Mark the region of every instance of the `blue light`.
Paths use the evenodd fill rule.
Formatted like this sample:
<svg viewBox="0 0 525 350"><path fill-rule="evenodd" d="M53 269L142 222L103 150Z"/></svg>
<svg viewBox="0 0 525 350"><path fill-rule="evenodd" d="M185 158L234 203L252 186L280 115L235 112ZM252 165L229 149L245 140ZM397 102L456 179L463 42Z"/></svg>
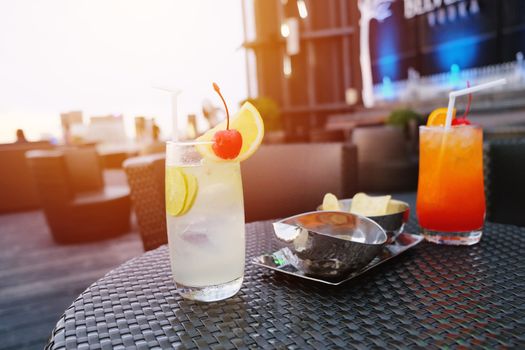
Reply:
<svg viewBox="0 0 525 350"><path fill-rule="evenodd" d="M391 80L389 76L384 76L382 82L381 90L383 97L387 100L393 100L395 96L394 91L393 85Z"/></svg>
<svg viewBox="0 0 525 350"><path fill-rule="evenodd" d="M459 87L460 83L460 69L459 65L454 63L454 64L451 65L450 70L450 75L449 82L452 88L453 87Z"/></svg>
<svg viewBox="0 0 525 350"><path fill-rule="evenodd" d="M455 64L465 68L471 67L474 63L479 49L480 38L473 36L469 36L471 33L463 32L456 33L450 32L441 36L440 41L444 43L437 46L435 51L437 56L438 63L441 71L445 71ZM461 37L465 37L454 40L454 37Z"/></svg>
<svg viewBox="0 0 525 350"><path fill-rule="evenodd" d="M399 29L398 26L400 24L388 19L381 23L380 29L375 37L375 46L377 49L376 57L379 57L375 63L377 71L379 77L393 77L394 80L399 79L399 75L400 65L398 53L400 50L399 40L400 36L398 34Z"/></svg>
<svg viewBox="0 0 525 350"><path fill-rule="evenodd" d="M393 76L395 77L397 75L398 65L398 57L396 54L392 54L387 56L381 57L378 61L377 59L377 64L380 76L388 77Z"/></svg>

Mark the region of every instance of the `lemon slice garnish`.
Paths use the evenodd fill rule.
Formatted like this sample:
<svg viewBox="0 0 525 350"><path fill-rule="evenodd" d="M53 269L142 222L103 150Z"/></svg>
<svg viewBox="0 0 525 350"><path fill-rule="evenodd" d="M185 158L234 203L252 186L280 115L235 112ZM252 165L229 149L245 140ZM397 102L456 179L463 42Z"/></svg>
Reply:
<svg viewBox="0 0 525 350"><path fill-rule="evenodd" d="M217 161L242 161L250 157L259 147L263 139L264 133L264 123L257 109L251 104L251 103L247 102L242 105L240 110L230 119L230 129L236 129L242 136L242 146L239 154L235 159L229 160L222 159L216 156L212 148L212 144L200 144L195 147L203 157ZM214 136L217 131L226 129L226 121L225 120L198 138L197 141L203 141L208 142L213 141Z"/></svg>

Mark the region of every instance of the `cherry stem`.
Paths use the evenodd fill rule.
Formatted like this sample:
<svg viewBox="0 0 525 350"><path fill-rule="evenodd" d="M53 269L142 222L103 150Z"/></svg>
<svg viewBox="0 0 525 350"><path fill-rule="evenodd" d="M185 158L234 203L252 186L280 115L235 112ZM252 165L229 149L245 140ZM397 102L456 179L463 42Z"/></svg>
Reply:
<svg viewBox="0 0 525 350"><path fill-rule="evenodd" d="M464 119L466 119L468 114L469 114L470 109L472 100L472 94L468 94L468 100L467 104L466 109L462 117ZM467 82L467 88L471 87L470 86L470 82L468 80Z"/></svg>
<svg viewBox="0 0 525 350"><path fill-rule="evenodd" d="M224 98L223 97L220 91L220 89L218 85L214 82L213 81L213 86L214 90L218 93L224 105L226 111L227 123L226 130L229 130L229 113L227 105Z"/></svg>

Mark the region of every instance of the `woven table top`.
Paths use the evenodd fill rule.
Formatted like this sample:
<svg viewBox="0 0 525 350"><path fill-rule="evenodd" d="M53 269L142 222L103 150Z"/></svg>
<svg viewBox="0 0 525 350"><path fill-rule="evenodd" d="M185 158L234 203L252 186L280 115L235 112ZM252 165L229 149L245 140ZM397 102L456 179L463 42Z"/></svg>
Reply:
<svg viewBox="0 0 525 350"><path fill-rule="evenodd" d="M424 242L410 251L342 286L332 287L287 276L256 266L247 261L244 284L237 295L224 301L208 304L184 300L177 293L171 275L167 246L163 246L131 260L110 272L83 292L65 312L56 325L47 349L138 349L161 348L205 349L286 348L294 349L355 348L441 348L446 347L525 348L525 228L488 223L480 244L469 247L440 246ZM246 224L247 238L247 259L276 249L277 245L272 239L270 221ZM407 232L417 232L416 222L411 222Z"/></svg>

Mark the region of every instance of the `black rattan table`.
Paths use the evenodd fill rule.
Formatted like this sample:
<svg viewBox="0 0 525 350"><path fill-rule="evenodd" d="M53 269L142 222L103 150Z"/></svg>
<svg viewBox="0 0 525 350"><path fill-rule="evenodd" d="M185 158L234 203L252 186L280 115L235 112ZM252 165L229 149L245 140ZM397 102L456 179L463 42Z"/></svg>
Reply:
<svg viewBox="0 0 525 350"><path fill-rule="evenodd" d="M225 301L208 304L184 300L177 294L170 272L167 247L163 246L130 261L110 272L83 292L65 312L56 325L47 349L123 349L176 348L199 349L288 348L292 349L359 348L444 348L448 347L525 348L525 228L488 223L480 244L469 247L441 246L423 242L412 250L342 286L330 287L269 271L247 262L244 284L237 295ZM270 222L247 223L247 259L275 249ZM416 233L417 227L413 221L407 231Z"/></svg>

